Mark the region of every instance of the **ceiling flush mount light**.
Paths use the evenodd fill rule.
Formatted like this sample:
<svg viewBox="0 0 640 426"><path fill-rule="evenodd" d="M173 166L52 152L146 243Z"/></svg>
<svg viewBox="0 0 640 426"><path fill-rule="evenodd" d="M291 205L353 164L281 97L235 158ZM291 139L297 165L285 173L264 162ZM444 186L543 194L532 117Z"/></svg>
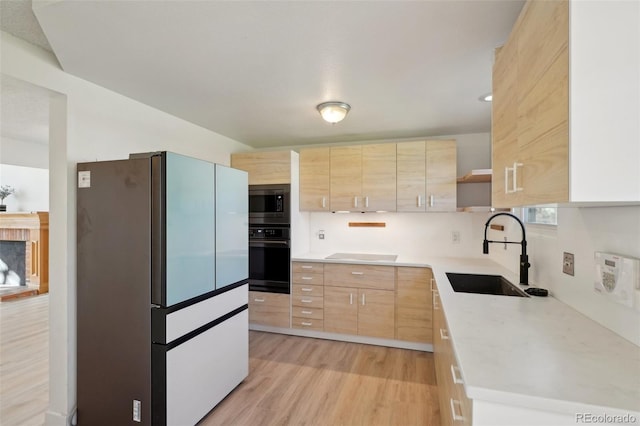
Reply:
<svg viewBox="0 0 640 426"><path fill-rule="evenodd" d="M327 102L317 105L317 109L324 120L332 124L338 123L344 119L349 111L351 107L347 104L343 102L331 101L333 102Z"/></svg>
<svg viewBox="0 0 640 426"><path fill-rule="evenodd" d="M486 94L480 97L479 100L483 102L492 102L492 94L490 93L488 94Z"/></svg>

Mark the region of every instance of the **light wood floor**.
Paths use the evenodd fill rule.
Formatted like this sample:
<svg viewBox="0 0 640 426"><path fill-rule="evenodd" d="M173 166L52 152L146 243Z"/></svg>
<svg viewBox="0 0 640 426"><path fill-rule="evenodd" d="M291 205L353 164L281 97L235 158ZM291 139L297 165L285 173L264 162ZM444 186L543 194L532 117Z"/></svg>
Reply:
<svg viewBox="0 0 640 426"><path fill-rule="evenodd" d="M421 352L250 331L250 376L223 401L201 422L201 426L311 425L326 426L349 425L440 426L433 354ZM0 426L31 426L42 425L48 404L48 377L49 373L48 350L48 294L0 303Z"/></svg>
<svg viewBox="0 0 640 426"><path fill-rule="evenodd" d="M49 334L48 317L49 295L45 294L0 303L0 426L29 426L42 425L44 421L44 414L48 406L49 351Z"/></svg>
<svg viewBox="0 0 640 426"><path fill-rule="evenodd" d="M250 426L259 425L354 425L440 426L433 354L415 351L258 332L250 332L250 376L222 402L201 422L200 426L227 425Z"/></svg>

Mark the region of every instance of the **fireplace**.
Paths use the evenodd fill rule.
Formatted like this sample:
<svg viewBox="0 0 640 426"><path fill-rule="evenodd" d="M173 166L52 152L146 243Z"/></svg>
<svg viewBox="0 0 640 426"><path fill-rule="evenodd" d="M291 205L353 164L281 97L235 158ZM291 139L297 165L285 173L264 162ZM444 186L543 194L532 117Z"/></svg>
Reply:
<svg viewBox="0 0 640 426"><path fill-rule="evenodd" d="M15 286L26 286L26 241L12 241L0 240L0 287Z"/></svg>

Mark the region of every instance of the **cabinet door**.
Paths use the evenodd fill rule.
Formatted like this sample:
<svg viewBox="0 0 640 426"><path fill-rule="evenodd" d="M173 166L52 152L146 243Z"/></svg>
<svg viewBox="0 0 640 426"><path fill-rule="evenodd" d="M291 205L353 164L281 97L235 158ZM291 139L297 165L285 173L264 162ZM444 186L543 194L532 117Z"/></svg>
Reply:
<svg viewBox="0 0 640 426"><path fill-rule="evenodd" d="M249 172L249 185L264 184L282 184L291 183L291 173L292 151L270 151L266 152L254 152L231 154L231 167L243 170Z"/></svg>
<svg viewBox="0 0 640 426"><path fill-rule="evenodd" d="M324 331L354 335L358 335L358 307L357 303L358 297L358 289L345 287L335 287L325 286L324 291Z"/></svg>
<svg viewBox="0 0 640 426"><path fill-rule="evenodd" d="M396 339L424 343L432 343L432 303L431 288L432 272L430 268L397 267L396 319Z"/></svg>
<svg viewBox="0 0 640 426"><path fill-rule="evenodd" d="M249 322L251 323L269 326L287 328L290 326L290 296L287 294L283 294L249 291Z"/></svg>
<svg viewBox="0 0 640 426"><path fill-rule="evenodd" d="M433 212L455 212L457 207L457 170L456 163L457 159L456 150L456 140L434 140L426 142L426 172L427 178L426 182L427 198L426 210Z"/></svg>
<svg viewBox="0 0 640 426"><path fill-rule="evenodd" d="M569 66L568 43L568 2L530 2L519 27L517 40L518 48L518 142L522 165L518 172L517 187L522 188L523 196L522 204L529 205L568 201L569 197L568 156L569 135L568 130L569 93L568 78Z"/></svg>
<svg viewBox="0 0 640 426"><path fill-rule="evenodd" d="M517 205L522 192L514 192L513 185L513 171L514 163L518 163L518 125L517 74L518 67L517 56L517 34L513 33L504 46L496 51L496 57L493 72L492 131L492 207L508 207Z"/></svg>
<svg viewBox="0 0 640 426"><path fill-rule="evenodd" d="M320 148L304 149L300 151L300 211L330 211L330 147Z"/></svg>
<svg viewBox="0 0 640 426"><path fill-rule="evenodd" d="M375 145L366 145L362 146L362 185L363 211L396 211L396 144L377 144Z"/></svg>
<svg viewBox="0 0 640 426"><path fill-rule="evenodd" d="M393 339L395 335L395 300L394 291L365 289L359 289L358 294L358 324L357 329L358 335L383 338Z"/></svg>
<svg viewBox="0 0 640 426"><path fill-rule="evenodd" d="M402 212L425 212L426 188L426 146L424 141L397 143L397 211Z"/></svg>
<svg viewBox="0 0 640 426"><path fill-rule="evenodd" d="M362 150L361 146L347 146L343 147L330 147L331 161L330 173L331 179L330 187L331 207L331 211L359 211L363 208L361 199L362 183Z"/></svg>

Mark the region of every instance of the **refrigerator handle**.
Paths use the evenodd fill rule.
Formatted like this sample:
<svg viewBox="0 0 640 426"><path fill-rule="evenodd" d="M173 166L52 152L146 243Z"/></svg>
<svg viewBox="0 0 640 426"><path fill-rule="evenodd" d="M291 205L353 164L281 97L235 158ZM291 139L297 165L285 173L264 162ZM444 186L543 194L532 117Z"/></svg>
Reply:
<svg viewBox="0 0 640 426"><path fill-rule="evenodd" d="M165 251L166 237L164 233L166 228L166 221L165 214L166 201L165 197L166 177L164 172L166 167L166 156L162 154L150 156L151 166L151 261L151 302L156 305L165 306L167 300L163 300L165 280L166 264Z"/></svg>

